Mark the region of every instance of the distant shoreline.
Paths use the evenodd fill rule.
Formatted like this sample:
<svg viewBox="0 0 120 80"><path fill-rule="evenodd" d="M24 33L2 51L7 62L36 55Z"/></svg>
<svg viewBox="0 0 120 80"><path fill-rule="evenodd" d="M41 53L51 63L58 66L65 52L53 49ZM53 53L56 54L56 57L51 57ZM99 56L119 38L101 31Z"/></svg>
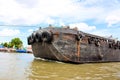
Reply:
<svg viewBox="0 0 120 80"><path fill-rule="evenodd" d="M0 48L0 52L4 52L13 53L32 53L32 50L27 50L19 49L7 48Z"/></svg>

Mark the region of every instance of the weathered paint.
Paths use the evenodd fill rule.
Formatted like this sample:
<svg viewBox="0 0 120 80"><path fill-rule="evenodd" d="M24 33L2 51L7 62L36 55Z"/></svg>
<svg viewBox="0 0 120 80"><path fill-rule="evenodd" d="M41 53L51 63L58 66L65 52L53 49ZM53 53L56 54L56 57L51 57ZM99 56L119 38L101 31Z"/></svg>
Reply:
<svg viewBox="0 0 120 80"><path fill-rule="evenodd" d="M107 62L120 61L120 43L116 44L112 44L112 48L109 47L110 41L113 43L113 40L105 38L98 36L85 33L80 31L79 34L81 34L84 36L79 40L81 41L77 41L76 38L75 38L78 33L78 31L73 29L65 28L47 28L43 29L40 29L43 31L48 31L52 32L53 38L53 40L49 43L43 42L36 42L32 43L32 47L33 51L35 57L45 58L46 59L62 61L67 62L79 63L94 62ZM116 47L116 48L114 47L115 45ZM38 31L35 32L38 32L39 30ZM92 41L89 41L90 40Z"/></svg>

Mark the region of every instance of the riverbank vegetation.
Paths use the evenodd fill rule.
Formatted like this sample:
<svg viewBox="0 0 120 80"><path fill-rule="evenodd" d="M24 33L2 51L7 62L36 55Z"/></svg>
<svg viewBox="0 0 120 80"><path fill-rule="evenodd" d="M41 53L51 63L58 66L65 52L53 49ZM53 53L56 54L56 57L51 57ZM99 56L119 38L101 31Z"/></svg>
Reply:
<svg viewBox="0 0 120 80"><path fill-rule="evenodd" d="M23 42L19 39L21 38L14 38L9 42L7 42L1 43L1 45L8 48L12 48L19 49L23 47Z"/></svg>
<svg viewBox="0 0 120 80"><path fill-rule="evenodd" d="M31 45L27 46L28 47L23 47L23 43L21 39L19 38L13 38L13 40L12 38L10 42L5 42L0 44L0 52L11 52L24 53L32 53L32 49Z"/></svg>

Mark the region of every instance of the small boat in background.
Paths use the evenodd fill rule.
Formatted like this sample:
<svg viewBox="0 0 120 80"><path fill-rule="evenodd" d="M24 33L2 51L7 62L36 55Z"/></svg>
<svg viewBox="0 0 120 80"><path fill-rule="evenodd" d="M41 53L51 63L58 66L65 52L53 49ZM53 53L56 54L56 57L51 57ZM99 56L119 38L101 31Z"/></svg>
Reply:
<svg viewBox="0 0 120 80"><path fill-rule="evenodd" d="M25 50L17 49L16 52L21 53L27 53L27 51Z"/></svg>

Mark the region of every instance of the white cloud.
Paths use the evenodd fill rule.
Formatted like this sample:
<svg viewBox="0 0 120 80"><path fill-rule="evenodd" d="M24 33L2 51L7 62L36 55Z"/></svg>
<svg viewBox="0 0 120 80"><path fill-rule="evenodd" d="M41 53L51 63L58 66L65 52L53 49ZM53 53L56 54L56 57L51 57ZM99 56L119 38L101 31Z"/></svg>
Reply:
<svg viewBox="0 0 120 80"><path fill-rule="evenodd" d="M68 25L72 28L77 27L79 29L77 30L86 31L91 31L96 29L96 26L90 26L85 23L76 23L74 24L73 24Z"/></svg>
<svg viewBox="0 0 120 80"><path fill-rule="evenodd" d="M114 25L119 26L120 24L120 5L120 0L0 0L0 24L11 25L38 25L42 23L46 25L46 24L50 24L59 26L64 25L62 26L67 25L69 24L73 26L77 26L79 30L86 31L84 32L89 32L93 33L93 30L95 34L102 35L108 34L112 35L109 33L115 34L119 36L119 29L116 33L116 30L112 30L113 28L107 28L108 30L104 30L105 26L104 24L107 23L108 25L108 27L113 27ZM20 34L20 31L15 29L1 29L0 32L0 37L1 35L6 36L11 36L15 35ZM25 34L29 35L28 34L27 32L29 31L30 32L34 30L29 30L24 33L22 33L22 37ZM89 23L94 25L88 25ZM97 26L94 26L95 24ZM111 29L110 32L109 29L110 29ZM97 28L95 27L98 26ZM84 23L81 23L82 22ZM71 24L72 23L74 24ZM103 26L100 26L101 25ZM101 30L98 30L99 29Z"/></svg>
<svg viewBox="0 0 120 80"><path fill-rule="evenodd" d="M47 18L46 21L47 24L54 24L55 22L53 19L49 18Z"/></svg>
<svg viewBox="0 0 120 80"><path fill-rule="evenodd" d="M110 32L108 29L101 29L103 30L98 30L91 32L92 34L100 36L107 37L113 34L111 33Z"/></svg>
<svg viewBox="0 0 120 80"><path fill-rule="evenodd" d="M65 15L72 12L73 9L73 12L75 8L72 4L71 1L67 0L58 0L60 1L52 0L39 0L35 2L34 1L34 0L32 0L31 0L29 4L29 0L22 1L20 0L14 1L16 0L0 0L0 19L1 21L6 23L7 24L37 24L45 22L48 23L52 23L50 22L54 23L54 21L49 17L60 17L64 15L65 13ZM31 8L31 7L29 8L24 5L31 6L31 4L32 2L33 1L34 4L35 6Z"/></svg>
<svg viewBox="0 0 120 80"><path fill-rule="evenodd" d="M18 3L14 1L16 0L8 0L10 1L6 0L1 0L3 1L0 0L0 12L1 10L0 15L0 19L7 24L35 24L40 23L38 22L43 20L43 15L39 14L37 12L36 13L34 9L27 8L23 6L21 5L23 4L18 4Z"/></svg>
<svg viewBox="0 0 120 80"><path fill-rule="evenodd" d="M108 23L108 27L115 27L112 25L119 24L120 22L120 10L116 10L110 13L109 14L106 18L106 23Z"/></svg>
<svg viewBox="0 0 120 80"><path fill-rule="evenodd" d="M31 8L35 7L39 0L16 0L16 2L22 4L22 6L27 8Z"/></svg>
<svg viewBox="0 0 120 80"><path fill-rule="evenodd" d="M20 34L20 31L15 29L9 29L5 28L5 29L0 30L0 36L15 36Z"/></svg>
<svg viewBox="0 0 120 80"><path fill-rule="evenodd" d="M119 19L120 8L119 10L120 4L119 6L120 1L118 0L110 0L112 1L106 0L70 0L0 0L0 22L2 22L6 24L18 24L16 25L23 24L27 24L27 25L44 23L49 24L53 24L58 23L56 24L61 24L61 22L64 22L64 24L74 23L81 22L89 20L93 20L100 23L107 23L109 27L110 26L113 24L117 24L120 20Z"/></svg>
<svg viewBox="0 0 120 80"><path fill-rule="evenodd" d="M32 33L34 30L33 29L29 29L28 32Z"/></svg>
<svg viewBox="0 0 120 80"><path fill-rule="evenodd" d="M96 35L102 36L108 38L109 38L111 35L113 39L114 38L115 39L116 37L119 41L120 39L120 35L119 37L120 33L119 35L120 29L118 28L119 29L113 28L106 28L104 29L103 29L92 31L89 33Z"/></svg>

